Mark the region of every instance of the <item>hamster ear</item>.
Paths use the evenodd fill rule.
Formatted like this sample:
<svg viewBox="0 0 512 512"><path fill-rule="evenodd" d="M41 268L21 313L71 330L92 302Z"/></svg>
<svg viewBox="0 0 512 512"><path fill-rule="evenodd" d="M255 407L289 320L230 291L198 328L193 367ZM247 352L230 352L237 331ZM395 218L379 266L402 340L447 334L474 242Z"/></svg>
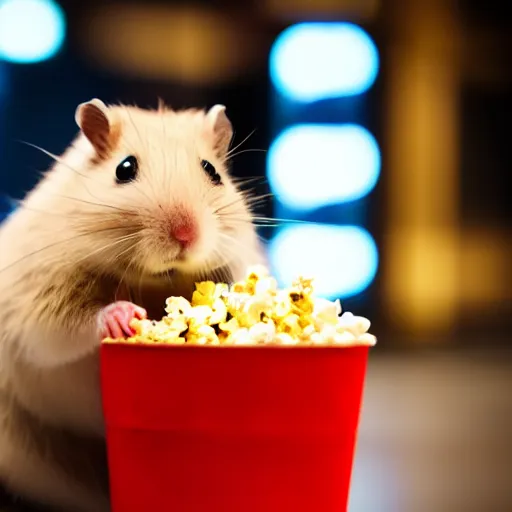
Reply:
<svg viewBox="0 0 512 512"><path fill-rule="evenodd" d="M224 105L217 104L210 108L206 115L206 119L210 132L213 133L214 139L214 148L220 155L224 155L228 150L233 134L233 130L232 125L225 112L226 108Z"/></svg>
<svg viewBox="0 0 512 512"><path fill-rule="evenodd" d="M82 132L92 145L99 157L105 157L109 152L111 148L111 123L109 119L109 114L108 107L100 100L95 98L78 106L75 113L75 120Z"/></svg>

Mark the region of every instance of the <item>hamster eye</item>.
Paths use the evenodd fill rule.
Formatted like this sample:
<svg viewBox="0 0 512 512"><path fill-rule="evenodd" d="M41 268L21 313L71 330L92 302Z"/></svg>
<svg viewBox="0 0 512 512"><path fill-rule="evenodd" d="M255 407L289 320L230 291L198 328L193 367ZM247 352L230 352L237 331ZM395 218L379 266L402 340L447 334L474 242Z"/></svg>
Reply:
<svg viewBox="0 0 512 512"><path fill-rule="evenodd" d="M118 184L127 183L136 179L138 171L138 162L135 156L131 155L126 158L117 166L116 171L116 180Z"/></svg>
<svg viewBox="0 0 512 512"><path fill-rule="evenodd" d="M207 174L214 185L220 185L222 182L221 176L218 174L215 168L210 162L206 160L202 160L201 165Z"/></svg>

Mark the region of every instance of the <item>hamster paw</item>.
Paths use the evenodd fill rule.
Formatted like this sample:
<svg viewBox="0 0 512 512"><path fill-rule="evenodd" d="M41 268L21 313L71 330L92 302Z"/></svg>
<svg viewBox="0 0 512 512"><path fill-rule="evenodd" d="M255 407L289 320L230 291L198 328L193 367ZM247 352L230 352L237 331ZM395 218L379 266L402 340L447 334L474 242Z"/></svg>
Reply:
<svg viewBox="0 0 512 512"><path fill-rule="evenodd" d="M100 311L98 319L101 339L108 337L113 338L122 338L132 336L134 331L129 324L133 318L144 319L147 317L146 311L142 308L128 301L117 301L107 306Z"/></svg>

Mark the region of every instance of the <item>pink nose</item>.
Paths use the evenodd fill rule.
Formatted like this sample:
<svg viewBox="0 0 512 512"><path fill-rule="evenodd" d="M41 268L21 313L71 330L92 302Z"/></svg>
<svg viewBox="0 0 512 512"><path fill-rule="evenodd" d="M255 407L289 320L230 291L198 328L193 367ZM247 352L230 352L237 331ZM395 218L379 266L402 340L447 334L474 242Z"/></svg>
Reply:
<svg viewBox="0 0 512 512"><path fill-rule="evenodd" d="M171 234L174 239L179 242L182 248L187 248L191 246L197 239L197 229L194 223L188 220L187 222L173 226L171 229Z"/></svg>

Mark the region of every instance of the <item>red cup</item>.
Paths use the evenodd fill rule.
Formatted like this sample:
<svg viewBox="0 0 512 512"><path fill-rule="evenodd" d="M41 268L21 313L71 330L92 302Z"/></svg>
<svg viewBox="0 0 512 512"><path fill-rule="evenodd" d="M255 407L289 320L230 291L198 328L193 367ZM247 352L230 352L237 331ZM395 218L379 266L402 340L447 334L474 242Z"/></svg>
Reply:
<svg viewBox="0 0 512 512"><path fill-rule="evenodd" d="M101 371L108 451L112 512L346 512L369 347L256 347L150 346L105 344L102 348Z"/></svg>

